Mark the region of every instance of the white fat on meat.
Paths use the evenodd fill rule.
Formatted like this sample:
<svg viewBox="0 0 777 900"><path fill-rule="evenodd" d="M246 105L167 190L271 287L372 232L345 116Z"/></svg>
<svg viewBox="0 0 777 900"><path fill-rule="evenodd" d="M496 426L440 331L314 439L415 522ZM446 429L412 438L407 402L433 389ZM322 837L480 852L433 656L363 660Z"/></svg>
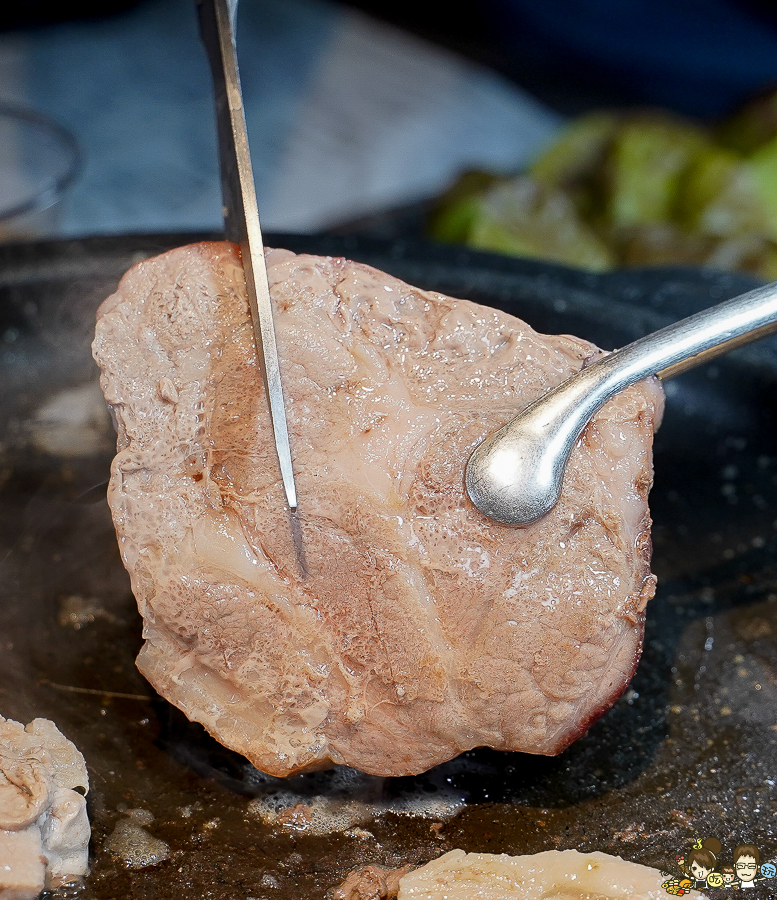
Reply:
<svg viewBox="0 0 777 900"><path fill-rule="evenodd" d="M464 463L482 437L600 353L592 344L570 336L545 336L503 312L415 288L367 266L345 260L268 251L267 257L290 438L300 504L295 518L286 507L252 331L239 253L231 243L206 243L180 248L133 267L99 310L93 353L102 370L101 385L118 425L118 445L107 492L123 556L145 625L138 666L161 694L265 772L280 775L341 763L378 775L416 774L475 746L548 754L559 753L619 698L635 668L641 647L645 605L654 592L647 494L652 482L652 435L664 400L655 380L632 386L606 405L588 425L572 454L560 502L545 518L526 528L503 527L480 514L463 491Z"/></svg>
<svg viewBox="0 0 777 900"><path fill-rule="evenodd" d="M515 856L504 854L467 853L457 849L400 878L397 900L664 900L669 896L662 885L666 877L655 869L600 852L582 853L575 850L541 852L533 855ZM704 895L692 889L687 895L688 900L700 900Z"/></svg>
<svg viewBox="0 0 777 900"><path fill-rule="evenodd" d="M89 783L84 759L73 743L63 736L51 721L39 718L26 726L0 716L0 900L32 900L44 889L53 889L87 875L90 831L85 798Z"/></svg>

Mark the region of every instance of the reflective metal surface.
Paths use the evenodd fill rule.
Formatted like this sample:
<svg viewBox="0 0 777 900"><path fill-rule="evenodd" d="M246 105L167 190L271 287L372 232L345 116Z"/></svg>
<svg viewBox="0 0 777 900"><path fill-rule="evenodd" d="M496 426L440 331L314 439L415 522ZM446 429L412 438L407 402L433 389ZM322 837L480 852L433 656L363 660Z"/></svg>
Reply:
<svg viewBox="0 0 777 900"><path fill-rule="evenodd" d="M662 329L600 359L580 371L530 405L507 424L486 437L471 455L466 468L465 481L469 496L479 510L494 520L507 525L528 525L549 512L558 502L569 457L583 430L593 415L610 399L625 388L650 375L669 378L729 351L777 331L777 284L771 284L751 291Z"/></svg>
<svg viewBox="0 0 777 900"><path fill-rule="evenodd" d="M296 510L297 499L273 319L273 313L247 135L235 42L237 0L197 0L202 38L210 59L214 85L226 237L240 246L255 339L268 400L283 485L289 507Z"/></svg>

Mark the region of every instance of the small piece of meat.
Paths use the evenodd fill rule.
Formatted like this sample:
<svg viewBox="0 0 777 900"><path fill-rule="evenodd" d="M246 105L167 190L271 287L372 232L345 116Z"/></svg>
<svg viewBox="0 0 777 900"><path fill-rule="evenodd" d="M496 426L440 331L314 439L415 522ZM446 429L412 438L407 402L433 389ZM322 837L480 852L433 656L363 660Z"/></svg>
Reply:
<svg viewBox="0 0 777 900"><path fill-rule="evenodd" d="M344 882L334 890L333 900L396 900L401 878L409 872L411 866L404 866L400 868L387 868L380 866L372 865L363 867L349 874Z"/></svg>
<svg viewBox="0 0 777 900"><path fill-rule="evenodd" d="M0 716L0 900L33 900L44 888L52 889L82 877L88 872L88 847L90 831L84 796L88 789L88 777L83 757L74 745L60 733L53 723L45 719L36 719L27 726Z"/></svg>
<svg viewBox="0 0 777 900"><path fill-rule="evenodd" d="M399 884L398 900L499 900L610 900L665 900L669 896L662 886L665 876L655 869L600 852L582 853L575 850L549 851L523 856L471 853L455 850L402 877ZM701 900L704 895L692 889L687 895L688 900Z"/></svg>
<svg viewBox="0 0 777 900"><path fill-rule="evenodd" d="M600 352L591 344L569 336L544 336L507 314L418 289L357 262L271 251L267 254L290 435L300 504L296 517L287 512L253 338L239 254L231 244L205 243L173 251L134 267L100 309L93 350L119 431L108 496L123 556L144 621L144 639L137 665L161 694L264 772L279 775L341 763L378 775L416 774L477 745L555 755L580 735L623 693L641 649L645 604L654 593L647 494L652 482L651 441L663 394L653 379L630 388L606 405L585 430L572 454L560 503L549 515L525 529L498 525L478 513L464 492L464 464L480 439Z"/></svg>

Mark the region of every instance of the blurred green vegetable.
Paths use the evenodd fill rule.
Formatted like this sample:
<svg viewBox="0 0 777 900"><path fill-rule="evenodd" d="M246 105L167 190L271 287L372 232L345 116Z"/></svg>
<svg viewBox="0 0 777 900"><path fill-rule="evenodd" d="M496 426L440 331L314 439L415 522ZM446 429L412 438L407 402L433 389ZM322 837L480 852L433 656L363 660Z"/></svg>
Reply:
<svg viewBox="0 0 777 900"><path fill-rule="evenodd" d="M756 150L748 160L750 170L752 171L758 195L768 216L769 222L769 233L772 238L777 239L777 135Z"/></svg>
<svg viewBox="0 0 777 900"><path fill-rule="evenodd" d="M713 130L659 111L624 113L598 112L573 121L525 173L510 178L482 172L468 173L442 197L430 222L430 234L435 238L513 255L539 257L597 271L615 266L681 263L739 269L777 279L777 91L750 104Z"/></svg>
<svg viewBox="0 0 777 900"><path fill-rule="evenodd" d="M761 197L754 171L746 162L730 151L715 147L698 157L686 173L678 193L677 220L693 233L717 236L729 236L749 233L770 234L771 228L769 212Z"/></svg>
<svg viewBox="0 0 777 900"><path fill-rule="evenodd" d="M562 190L571 198L579 215L585 218L595 217L601 212L602 194L599 174L609 146L616 135L619 124L619 118L613 113L599 112L582 117L569 125L558 140L529 166L528 174L534 179L547 187Z"/></svg>
<svg viewBox="0 0 777 900"><path fill-rule="evenodd" d="M533 178L550 187L570 188L594 170L601 160L608 144L619 129L619 118L615 113L597 112L583 117L571 123L565 130L561 138L543 153L529 168L529 173Z"/></svg>
<svg viewBox="0 0 777 900"><path fill-rule="evenodd" d="M470 230L479 213L483 198L493 184L503 183L504 179L490 173L479 171L471 171L463 174L446 194L443 200L432 214L430 222L430 231L438 241L468 243Z"/></svg>
<svg viewBox="0 0 777 900"><path fill-rule="evenodd" d="M752 153L777 135L777 90L755 97L722 123L716 128L716 142L725 147L746 156Z"/></svg>
<svg viewBox="0 0 777 900"><path fill-rule="evenodd" d="M623 120L614 135L605 162L605 216L614 228L628 226L668 222L672 220L678 187L682 175L696 157L706 149L710 142L701 129L681 121L657 114Z"/></svg>
<svg viewBox="0 0 777 900"><path fill-rule="evenodd" d="M480 199L480 205L470 224L467 241L470 246L520 256L542 257L571 265L597 270L609 269L615 262L606 246L579 217L572 202L563 192L546 187L529 178L518 177L490 188Z"/></svg>

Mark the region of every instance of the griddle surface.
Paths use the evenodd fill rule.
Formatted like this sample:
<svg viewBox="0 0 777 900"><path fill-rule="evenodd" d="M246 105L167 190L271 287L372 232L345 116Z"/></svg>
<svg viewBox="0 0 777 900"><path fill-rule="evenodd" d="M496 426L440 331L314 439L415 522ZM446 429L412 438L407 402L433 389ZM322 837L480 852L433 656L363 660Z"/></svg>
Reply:
<svg viewBox="0 0 777 900"><path fill-rule="evenodd" d="M391 779L300 776L281 786L223 748L153 692L134 667L142 626L119 555L104 494L114 442L108 419L89 424L90 441L75 452L52 452L35 421L44 405L64 390L90 390L99 377L89 351L96 308L130 264L200 236L176 234L0 246L0 714L26 722L37 716L51 717L85 754L91 777L92 867L82 898L321 898L356 865L422 863L456 846L469 851L525 853L549 849L601 850L674 872L675 854L712 833L724 843L726 862L736 843L755 843L766 861L777 854L777 343L769 339L669 383L667 413L655 443L656 482L651 498L658 593L648 608L644 655L627 694L582 739L556 758L475 750L420 777ZM593 275L548 265L419 244L288 236L270 236L269 245L361 259L419 286L505 308L542 331L575 333L610 348L753 286L745 277L687 270L650 270ZM372 802L379 810L345 832L318 836L261 821L248 810L253 800L289 789L302 803L323 794L342 804ZM170 844L171 858L157 866L131 871L104 850L104 842L124 812L137 807L154 813L149 832ZM445 818L433 809L459 800L459 812ZM430 814L413 817L402 811L420 801Z"/></svg>

